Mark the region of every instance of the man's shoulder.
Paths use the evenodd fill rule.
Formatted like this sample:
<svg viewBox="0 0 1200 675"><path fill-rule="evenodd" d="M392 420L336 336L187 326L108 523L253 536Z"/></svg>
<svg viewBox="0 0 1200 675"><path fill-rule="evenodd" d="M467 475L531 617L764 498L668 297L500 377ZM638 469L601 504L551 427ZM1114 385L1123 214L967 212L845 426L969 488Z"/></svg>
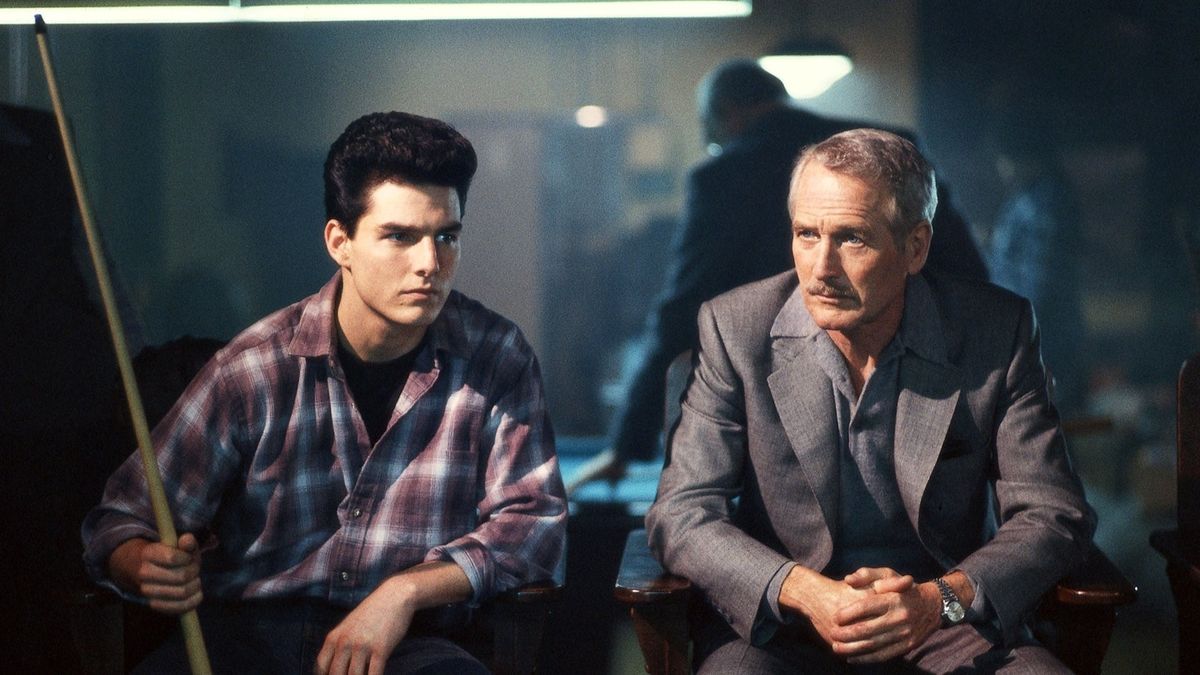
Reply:
<svg viewBox="0 0 1200 675"><path fill-rule="evenodd" d="M1009 290L989 282L973 278L949 275L925 275L924 277L944 317L950 320L971 325L982 323L986 324L994 320L1001 320L1006 317L1020 314L1029 303L1025 298Z"/></svg>
<svg viewBox="0 0 1200 675"><path fill-rule="evenodd" d="M225 365L246 358L263 358L270 354L280 359L288 355L288 349L296 335L305 312L310 304L317 302L318 296L314 294L297 302L277 310L260 319L236 335L214 358Z"/></svg>
<svg viewBox="0 0 1200 675"><path fill-rule="evenodd" d="M790 269L767 278L740 286L717 296L707 303L720 323L731 322L743 330L769 331L771 326L780 310L798 286L798 281L795 271Z"/></svg>
<svg viewBox="0 0 1200 675"><path fill-rule="evenodd" d="M1028 300L1008 290L985 281L961 277L929 275L924 278L928 283L940 320L945 342L952 360L972 359L984 363L996 358L1007 358L1016 343L1025 341L1032 326L1032 309Z"/></svg>
<svg viewBox="0 0 1200 675"><path fill-rule="evenodd" d="M532 355L532 349L520 328L515 322L459 291L453 290L448 297L437 323L450 345L463 356L474 357L482 351L493 352L497 350L510 351Z"/></svg>

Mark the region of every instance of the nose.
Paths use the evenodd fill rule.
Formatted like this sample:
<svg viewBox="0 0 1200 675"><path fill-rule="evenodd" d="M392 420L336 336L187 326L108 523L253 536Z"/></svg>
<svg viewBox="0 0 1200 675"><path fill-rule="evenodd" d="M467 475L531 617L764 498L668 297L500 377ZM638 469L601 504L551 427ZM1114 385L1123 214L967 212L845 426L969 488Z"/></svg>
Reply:
<svg viewBox="0 0 1200 675"><path fill-rule="evenodd" d="M833 242L828 238L824 238L814 249L813 276L823 280L839 278L842 273L839 254Z"/></svg>
<svg viewBox="0 0 1200 675"><path fill-rule="evenodd" d="M440 262L437 245L433 237L424 237L411 249L413 269L418 276L427 277L435 275L440 269Z"/></svg>

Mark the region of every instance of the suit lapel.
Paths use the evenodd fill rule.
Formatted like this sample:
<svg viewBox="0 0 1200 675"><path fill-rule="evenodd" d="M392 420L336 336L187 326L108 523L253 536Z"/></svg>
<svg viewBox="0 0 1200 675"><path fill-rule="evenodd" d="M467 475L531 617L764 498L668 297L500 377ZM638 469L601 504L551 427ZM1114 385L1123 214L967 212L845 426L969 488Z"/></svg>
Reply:
<svg viewBox="0 0 1200 675"><path fill-rule="evenodd" d="M894 446L894 461L898 487L911 522L917 525L920 505L934 467L937 461L955 410L961 389L957 370L910 355L901 365L900 379L901 385L897 407Z"/></svg>
<svg viewBox="0 0 1200 675"><path fill-rule="evenodd" d="M902 327L902 337L908 353L901 363L894 440L894 462L898 487L910 520L917 526L921 503L947 434L962 388L961 373L949 360L945 334L940 316L930 288L923 277L910 278L906 294L905 323Z"/></svg>
<svg viewBox="0 0 1200 675"><path fill-rule="evenodd" d="M780 419L809 488L821 509L831 543L832 524L836 522L838 506L838 442L834 404L831 394L832 384L825 373L810 355L813 344L812 327L798 290L782 308L772 329L772 350L773 370L768 377L768 384Z"/></svg>

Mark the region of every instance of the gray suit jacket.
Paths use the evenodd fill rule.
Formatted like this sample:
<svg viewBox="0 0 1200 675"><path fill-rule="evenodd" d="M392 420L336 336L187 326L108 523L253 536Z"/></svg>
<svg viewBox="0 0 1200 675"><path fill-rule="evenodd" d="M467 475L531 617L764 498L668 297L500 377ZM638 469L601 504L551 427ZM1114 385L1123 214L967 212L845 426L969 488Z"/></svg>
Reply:
<svg viewBox="0 0 1200 675"><path fill-rule="evenodd" d="M904 320L924 315L924 325L916 326L919 348L906 351L900 367L894 451L897 483L908 515L928 552L945 567L965 570L984 590L1006 637L1015 637L1040 596L1080 560L1090 544L1095 519L1069 462L1057 414L1049 401L1034 317L1029 302L988 283L920 277L910 277ZM701 344L669 450L656 502L646 518L651 547L667 568L692 579L716 610L743 638L750 639L763 594L773 576L788 559L820 571L830 560L839 505L838 435L830 380L811 358L814 339L793 271L722 294L702 307L699 317Z"/></svg>

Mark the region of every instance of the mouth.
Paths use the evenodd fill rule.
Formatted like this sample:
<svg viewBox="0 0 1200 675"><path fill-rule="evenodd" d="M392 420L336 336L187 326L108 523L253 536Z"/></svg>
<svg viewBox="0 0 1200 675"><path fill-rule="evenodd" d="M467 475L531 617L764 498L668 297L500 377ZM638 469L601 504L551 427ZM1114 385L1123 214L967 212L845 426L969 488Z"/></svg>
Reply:
<svg viewBox="0 0 1200 675"><path fill-rule="evenodd" d="M431 299L437 297L440 292L436 289L431 287L429 288L420 288L408 289L400 292L400 297L411 297L421 299Z"/></svg>
<svg viewBox="0 0 1200 675"><path fill-rule="evenodd" d="M851 304L851 299L839 296L816 295L818 296L812 296L821 304L831 306L843 307Z"/></svg>

